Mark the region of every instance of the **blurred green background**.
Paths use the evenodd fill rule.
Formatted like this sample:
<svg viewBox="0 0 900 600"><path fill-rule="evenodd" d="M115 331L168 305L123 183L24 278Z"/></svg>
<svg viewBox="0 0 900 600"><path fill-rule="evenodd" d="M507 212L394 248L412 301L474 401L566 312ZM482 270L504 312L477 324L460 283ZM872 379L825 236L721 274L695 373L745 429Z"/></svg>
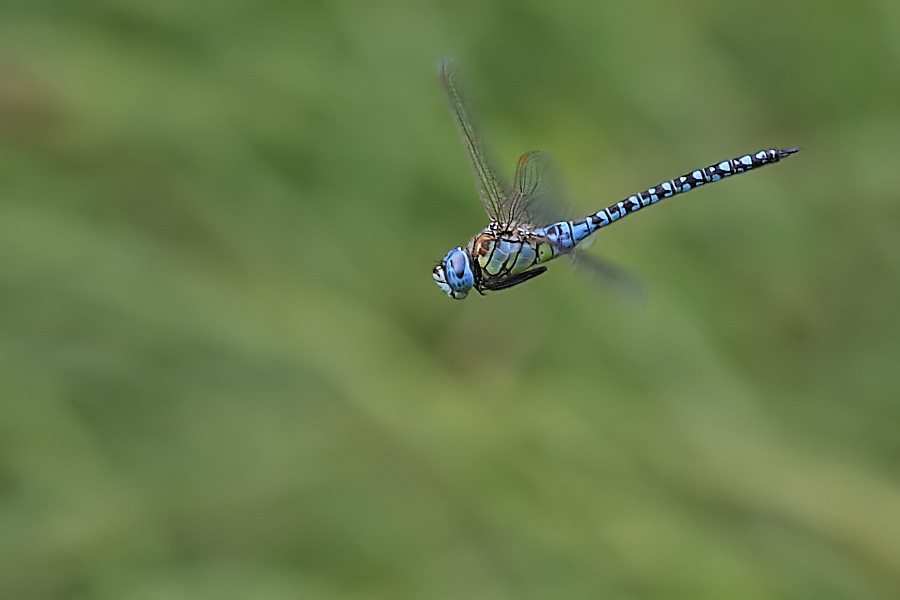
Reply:
<svg viewBox="0 0 900 600"><path fill-rule="evenodd" d="M896 1L468 2L89 1L5 0L0 6L0 599L387 598L831 599L900 598L900 5ZM541 148L557 157L576 217L686 171L757 149L801 145L805 150L784 163L681 197L603 231L590 253L626 267L646 281L646 303L635 307L581 279L565 264L514 290L454 303L435 287L429 271L450 247L464 243L485 225L459 139L436 80L437 61L445 53L457 57L487 141L509 176L520 153Z"/></svg>

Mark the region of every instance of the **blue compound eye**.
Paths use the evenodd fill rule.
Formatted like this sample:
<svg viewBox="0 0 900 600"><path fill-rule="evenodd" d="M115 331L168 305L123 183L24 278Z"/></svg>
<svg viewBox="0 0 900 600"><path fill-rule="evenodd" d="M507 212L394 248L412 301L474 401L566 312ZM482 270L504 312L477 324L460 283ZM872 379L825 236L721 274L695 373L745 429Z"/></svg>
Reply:
<svg viewBox="0 0 900 600"><path fill-rule="evenodd" d="M467 292L474 286L474 276L468 254L460 248L452 249L434 270L433 277L438 286L449 295L456 299L466 298Z"/></svg>
<svg viewBox="0 0 900 600"><path fill-rule="evenodd" d="M466 254L460 251L455 251L448 255L447 263L455 278L459 278L460 279L464 277L468 268L468 267Z"/></svg>

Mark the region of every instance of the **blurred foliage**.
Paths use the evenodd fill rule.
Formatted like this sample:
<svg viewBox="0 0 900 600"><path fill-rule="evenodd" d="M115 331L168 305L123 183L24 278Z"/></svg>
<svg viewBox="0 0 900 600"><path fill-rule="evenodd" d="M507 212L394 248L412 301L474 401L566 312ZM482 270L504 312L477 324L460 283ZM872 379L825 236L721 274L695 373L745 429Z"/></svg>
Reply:
<svg viewBox="0 0 900 600"><path fill-rule="evenodd" d="M0 597L14 599L444 598L797 599L900 598L900 202L900 4L886 0L754 2L422 2L6 0L0 6ZM520 152L541 148L557 156L577 216L701 165L762 148L804 146L790 161L681 197L604 231L590 252L621 264L647 281L647 302L635 308L554 263L548 275L510 291L454 303L435 288L429 273L436 260L485 226L462 149L435 77L443 53L458 58L488 142L510 174Z"/></svg>

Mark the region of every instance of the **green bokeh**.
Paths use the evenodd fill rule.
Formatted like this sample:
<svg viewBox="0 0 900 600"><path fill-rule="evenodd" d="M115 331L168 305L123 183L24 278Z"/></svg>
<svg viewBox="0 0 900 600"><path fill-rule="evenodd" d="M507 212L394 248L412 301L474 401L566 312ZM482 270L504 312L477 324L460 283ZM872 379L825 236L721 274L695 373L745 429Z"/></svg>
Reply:
<svg viewBox="0 0 900 600"><path fill-rule="evenodd" d="M545 599L820 599L900 597L900 10L897 0L713 2L314 2L5 0L0 6L0 599ZM781 164L675 199L603 231L590 253L625 266L646 281L646 302L636 307L582 279L565 264L515 290L454 303L437 290L429 274L437 259L485 226L466 161L435 76L440 55L457 57L488 142L509 175L520 152L542 148L557 157L577 216L691 169L757 149L801 145L804 152Z"/></svg>

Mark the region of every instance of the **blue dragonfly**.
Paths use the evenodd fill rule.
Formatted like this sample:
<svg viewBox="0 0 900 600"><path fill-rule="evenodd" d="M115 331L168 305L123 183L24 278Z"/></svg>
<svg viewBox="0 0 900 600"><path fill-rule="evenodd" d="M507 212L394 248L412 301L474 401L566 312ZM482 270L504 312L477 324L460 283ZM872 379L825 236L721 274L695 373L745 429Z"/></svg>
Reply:
<svg viewBox="0 0 900 600"><path fill-rule="evenodd" d="M440 60L439 76L466 149L480 200L490 220L489 224L464 247L455 247L433 269L433 278L441 290L453 299L465 299L472 288L481 293L506 289L536 277L546 271L545 263L562 255L569 255L594 232L630 214L670 197L731 176L777 162L799 151L799 147L763 150L717 163L661 183L583 218L553 222L545 217L556 199L546 156L541 152L527 152L519 159L511 188L503 183L488 161L460 91L458 69L452 59L446 57ZM611 269L596 263L608 276Z"/></svg>

